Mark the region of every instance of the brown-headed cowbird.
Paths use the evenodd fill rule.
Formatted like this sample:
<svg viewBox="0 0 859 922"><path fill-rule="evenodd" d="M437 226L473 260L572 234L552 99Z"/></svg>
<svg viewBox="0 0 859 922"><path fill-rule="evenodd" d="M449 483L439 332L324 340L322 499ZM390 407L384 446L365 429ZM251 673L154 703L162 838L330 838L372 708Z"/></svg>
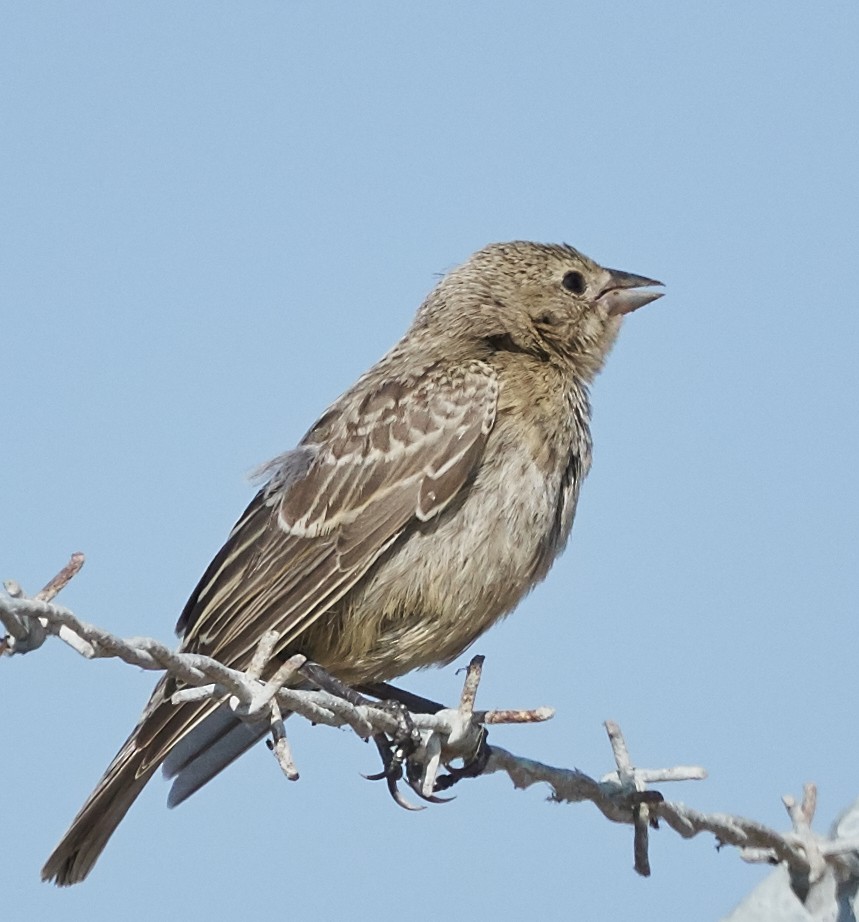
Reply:
<svg viewBox="0 0 859 922"><path fill-rule="evenodd" d="M661 296L650 279L603 268L569 246L515 242L487 246L441 280L422 305L406 335L321 416L297 447L265 467L266 481L206 571L179 618L180 650L206 654L235 669L246 669L263 632L279 631L276 661L300 652L349 685L384 682L419 667L450 662L542 579L568 539L580 488L591 462L589 386L615 341L624 315ZM170 704L177 682L168 676L158 684L140 720L42 870L43 878L68 886L86 877L122 817L160 764L174 779L170 805L190 795L260 736L212 701Z"/></svg>

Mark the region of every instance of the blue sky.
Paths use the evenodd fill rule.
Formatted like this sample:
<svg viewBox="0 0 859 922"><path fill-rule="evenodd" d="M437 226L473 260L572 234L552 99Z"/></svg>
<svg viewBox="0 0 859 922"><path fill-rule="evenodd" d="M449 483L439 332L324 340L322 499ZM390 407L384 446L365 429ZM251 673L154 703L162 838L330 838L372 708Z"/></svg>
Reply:
<svg viewBox="0 0 859 922"><path fill-rule="evenodd" d="M859 795L856 730L857 488L859 300L856 294L859 10L853 2L596 3L153 3L8 3L0 14L0 254L2 450L0 572L34 591L78 549L89 561L60 601L115 633L168 639L187 595L252 493L245 473L293 444L326 406L399 336L438 275L492 240L568 241L604 264L665 280L668 296L630 317L593 395L595 456L568 551L518 611L474 646L487 657L480 706L555 706L558 715L546 726L492 730L492 740L522 754L599 775L613 768L601 721L619 720L637 765L704 764L711 778L663 790L699 809L737 812L785 829L781 795L818 782L820 830ZM185 920L268 913L363 920L396 913L416 920L490 913L497 918L719 918L765 874L706 837L684 842L668 829L652 835L652 879L634 876L630 830L608 824L591 805L555 806L497 776L461 786L455 803L410 816L359 775L377 768L371 749L343 733L297 725L291 731L302 781L289 785L261 747L176 811L165 809L166 785L154 779L83 886L62 892L38 882L40 866L136 719L154 678L115 662L87 663L59 644L0 664L3 709L1 850L7 918L147 920L156 905ZM410 677L407 686L452 701L461 683L453 667Z"/></svg>

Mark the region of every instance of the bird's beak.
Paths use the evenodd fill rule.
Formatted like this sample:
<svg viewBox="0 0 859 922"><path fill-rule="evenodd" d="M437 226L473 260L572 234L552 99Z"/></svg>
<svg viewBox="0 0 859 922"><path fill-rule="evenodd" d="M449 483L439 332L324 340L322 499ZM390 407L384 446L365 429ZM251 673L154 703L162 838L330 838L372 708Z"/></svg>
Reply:
<svg viewBox="0 0 859 922"><path fill-rule="evenodd" d="M661 291L643 291L638 289L664 285L661 282L622 271L607 269L608 279L597 300L607 308L610 316L625 315L661 297L665 293Z"/></svg>

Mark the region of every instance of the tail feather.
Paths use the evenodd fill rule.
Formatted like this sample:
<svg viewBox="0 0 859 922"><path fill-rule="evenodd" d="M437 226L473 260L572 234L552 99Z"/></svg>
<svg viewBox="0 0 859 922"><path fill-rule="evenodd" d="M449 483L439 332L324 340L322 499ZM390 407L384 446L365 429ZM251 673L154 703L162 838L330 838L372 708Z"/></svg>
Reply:
<svg viewBox="0 0 859 922"><path fill-rule="evenodd" d="M269 729L268 724L251 725L243 722L226 712L220 711L210 717L182 742L183 747L196 732L216 720L225 720L218 735L206 741L199 741L191 753L185 752L181 767L165 772L173 781L168 797L168 807L174 807L181 803L202 787L265 736Z"/></svg>
<svg viewBox="0 0 859 922"><path fill-rule="evenodd" d="M146 784L161 764L165 763L168 776L176 775L169 802L171 806L184 800L222 770L263 736L267 727L263 724L259 730L246 726L212 702L190 703L174 706L165 699L165 684L163 680L156 688L140 722L115 757L42 869L42 879L64 887L80 882L88 875L114 831Z"/></svg>
<svg viewBox="0 0 859 922"><path fill-rule="evenodd" d="M104 775L75 818L66 834L46 862L41 872L42 880L53 881L59 886L67 886L80 882L87 876L119 823L156 769L157 764L138 774L144 754L137 748L133 734L111 763Z"/></svg>
<svg viewBox="0 0 859 922"><path fill-rule="evenodd" d="M226 708L219 708L174 744L162 763L162 771L165 778L170 779L174 778L210 747L216 746L240 721Z"/></svg>

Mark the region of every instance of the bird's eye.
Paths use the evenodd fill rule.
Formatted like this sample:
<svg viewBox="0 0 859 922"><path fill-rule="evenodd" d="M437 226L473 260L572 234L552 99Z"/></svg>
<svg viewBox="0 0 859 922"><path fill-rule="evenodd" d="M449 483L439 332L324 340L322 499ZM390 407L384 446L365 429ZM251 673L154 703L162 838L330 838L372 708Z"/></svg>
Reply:
<svg viewBox="0 0 859 922"><path fill-rule="evenodd" d="M562 285L566 290L574 294L580 295L584 293L586 289L586 282L584 276L579 271L569 271L563 276Z"/></svg>

